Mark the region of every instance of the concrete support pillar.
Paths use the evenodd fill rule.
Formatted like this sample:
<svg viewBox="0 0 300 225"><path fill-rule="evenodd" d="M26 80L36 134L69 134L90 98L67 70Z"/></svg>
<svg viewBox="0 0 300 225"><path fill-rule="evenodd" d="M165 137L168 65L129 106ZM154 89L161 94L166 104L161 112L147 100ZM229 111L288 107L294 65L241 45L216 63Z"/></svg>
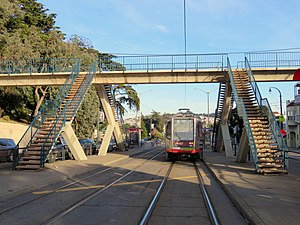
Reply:
<svg viewBox="0 0 300 225"><path fill-rule="evenodd" d="M106 154L108 150L111 138L114 130L114 126L109 124L107 128L102 142L101 145L98 155L106 155Z"/></svg>
<svg viewBox="0 0 300 225"><path fill-rule="evenodd" d="M75 160L81 161L82 160L87 160L87 158L82 147L77 138L71 125L71 122L66 122L65 126L62 129L61 134L69 148Z"/></svg>
<svg viewBox="0 0 300 225"><path fill-rule="evenodd" d="M231 143L231 139L229 131L228 126L227 124L221 124L221 128L223 139L223 144L225 149L226 157L233 157L233 152Z"/></svg>
<svg viewBox="0 0 300 225"><path fill-rule="evenodd" d="M110 126L111 127L106 129L112 129L112 127L114 128L113 131L113 133L117 143L120 150L123 151L125 150L125 139L117 122L116 122L113 110L109 103L109 100L105 90L104 85L95 85L99 98L103 107L104 112L106 116L108 123ZM104 136L103 141L107 142L106 141L110 142L111 137L112 136L108 134ZM104 152L100 153L103 154L104 154ZM105 140L108 139L110 140Z"/></svg>
<svg viewBox="0 0 300 225"><path fill-rule="evenodd" d="M231 101L232 89L229 82L227 82L226 85L224 96L224 101L222 114L219 128L218 132L217 143L217 151L221 151L223 148L224 147L225 149L226 157L232 157L233 155L232 147L231 144L231 140L229 131L228 126L228 120L230 109Z"/></svg>
<svg viewBox="0 0 300 225"><path fill-rule="evenodd" d="M247 158L247 154L248 154L250 148L249 146L249 142L247 136L247 134L245 129L244 127L241 137L240 142L239 149L236 160L238 162L246 162Z"/></svg>

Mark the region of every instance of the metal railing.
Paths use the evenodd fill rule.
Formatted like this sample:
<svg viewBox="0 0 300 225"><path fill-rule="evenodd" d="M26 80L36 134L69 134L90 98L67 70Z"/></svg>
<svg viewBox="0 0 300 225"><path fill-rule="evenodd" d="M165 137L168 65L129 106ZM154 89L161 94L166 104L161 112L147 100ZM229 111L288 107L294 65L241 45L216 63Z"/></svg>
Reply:
<svg viewBox="0 0 300 225"><path fill-rule="evenodd" d="M126 128L122 113L121 114L120 109L117 105L115 92L113 89L113 85L109 85L110 91L110 93L112 97L113 102L112 103L111 107L113 108L113 113L115 114L115 118L119 121L117 121L120 127L122 133L123 133L125 140L127 140L127 133L125 132Z"/></svg>
<svg viewBox="0 0 300 225"><path fill-rule="evenodd" d="M215 110L214 122L213 129L212 140L212 144L211 146L213 151L216 151L216 143L218 132L218 127L221 115L219 115L223 112L220 112L221 103L222 104L223 104L225 100L225 98L223 98L223 102L220 102L221 96L221 95L225 95L224 91L223 93L222 91L223 83L220 83L219 86L218 96L217 103L217 108ZM222 105L222 109L223 111L223 107Z"/></svg>
<svg viewBox="0 0 300 225"><path fill-rule="evenodd" d="M45 102L23 135L17 144L17 148L14 150L13 163L12 165L14 170L19 163L20 158L19 154L27 149L30 144L32 143L33 139L37 132L40 128L42 124L44 124L45 119L51 117L55 117L57 112L57 106L55 102L53 101L46 100Z"/></svg>
<svg viewBox="0 0 300 225"><path fill-rule="evenodd" d="M57 118L52 128L44 142L44 144L42 148L42 152L43 159L41 156L41 162L40 166L43 167L45 162L46 158L53 148L60 133L63 126L65 125L66 121L72 121L76 114L78 110L80 105L84 98L96 74L96 68L97 62L95 62L91 67L83 82L78 90L76 95L74 99L67 101L63 109L58 112ZM46 144L50 142L52 142L51 143L50 147ZM78 76L73 76L76 77Z"/></svg>
<svg viewBox="0 0 300 225"><path fill-rule="evenodd" d="M32 142L34 137L41 126L44 122L46 118L55 118L59 110L59 108L61 104L64 100L69 90L72 86L74 81L77 77L79 73L80 67L80 61L77 60L77 63L68 79L65 81L64 85L54 100L52 101L47 100L43 105L23 135L19 141L17 145L17 147L14 152L14 159L13 168L14 170L19 163L19 158L20 160L19 154L20 150L25 151L29 146Z"/></svg>
<svg viewBox="0 0 300 225"><path fill-rule="evenodd" d="M76 66L80 60L81 59L73 58L42 58L38 59L34 59L14 60L6 60L0 61L0 74L9 74L7 75L16 74L22 74L31 75L34 73L51 73L53 74L57 72L71 72Z"/></svg>
<svg viewBox="0 0 300 225"><path fill-rule="evenodd" d="M258 164L257 149L256 145L250 124L247 114L243 99L238 96L238 91L235 83L230 64L229 57L227 62L228 68L228 72L232 89L233 94L235 102L236 102L238 114L241 118L242 117L244 123L244 127L246 131L252 155L256 170L258 170Z"/></svg>
<svg viewBox="0 0 300 225"><path fill-rule="evenodd" d="M255 53L245 53L245 57L249 60L248 61L252 68L277 68L275 69L282 68L299 68L300 66L300 52L259 52ZM241 66L240 63L239 66Z"/></svg>
<svg viewBox="0 0 300 225"><path fill-rule="evenodd" d="M253 75L250 64L247 58L245 58L245 63L246 71L248 75L254 94L262 115L266 116L268 120L272 133L278 145L279 149L283 151L284 157L284 165L286 170L288 167L287 153L288 149L286 142L283 137L280 131L280 129L271 108L267 98L262 98L262 96L260 92L257 84Z"/></svg>
<svg viewBox="0 0 300 225"><path fill-rule="evenodd" d="M147 71L164 70L168 70L172 71L177 70L194 70L209 69L218 71L222 71L227 68L226 62L227 54L225 53L218 54L194 54L162 55L157 55L135 56L117 56L112 59L104 56L99 58L99 66L102 71L129 71L142 70Z"/></svg>
<svg viewBox="0 0 300 225"><path fill-rule="evenodd" d="M96 75L96 68L97 62L94 62L89 71L88 75L86 75L84 80L77 92L75 98L69 101L67 101L65 106L62 110L58 112L58 116L56 116L62 119L57 119L47 137L44 142L44 144L42 150L42 155L47 156L53 148L60 133L63 126L65 125L66 121L72 121L76 114L83 99L93 80ZM47 145L49 138L52 142L50 149ZM43 162L41 159L41 166L43 166L46 159L47 158L43 158Z"/></svg>
<svg viewBox="0 0 300 225"><path fill-rule="evenodd" d="M65 124L67 117L66 112L67 106L68 108L69 100L62 110L58 111L60 112L55 115L56 118L54 124L48 134L44 141L42 148L41 146L40 162L40 166L42 169L49 153L50 153L54 146L62 128Z"/></svg>

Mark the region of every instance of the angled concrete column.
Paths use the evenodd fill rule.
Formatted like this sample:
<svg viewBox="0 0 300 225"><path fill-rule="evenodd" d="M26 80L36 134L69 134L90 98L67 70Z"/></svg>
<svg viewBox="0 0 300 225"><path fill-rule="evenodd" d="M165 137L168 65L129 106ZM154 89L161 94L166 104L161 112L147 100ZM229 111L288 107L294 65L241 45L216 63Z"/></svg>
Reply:
<svg viewBox="0 0 300 225"><path fill-rule="evenodd" d="M114 130L114 126L112 125L108 125L102 142L101 145L98 155L106 155L108 150L111 138Z"/></svg>
<svg viewBox="0 0 300 225"><path fill-rule="evenodd" d="M120 150L124 151L125 149L125 140L123 136L119 126L115 119L114 113L112 108L109 103L108 97L105 90L104 85L95 85L95 87L96 89L100 100L109 125L111 125L114 129L113 128L113 133L117 143ZM105 140L109 138L108 142L110 142L111 136L112 135L105 135L103 141L103 142L108 140Z"/></svg>
<svg viewBox="0 0 300 225"><path fill-rule="evenodd" d="M233 152L231 143L231 139L229 131L228 126L227 124L220 124L223 138L223 143L225 150L226 157L233 157Z"/></svg>
<svg viewBox="0 0 300 225"><path fill-rule="evenodd" d="M61 134L69 148L75 160L87 160L87 158L81 145L78 140L78 139L75 134L71 125L71 122L66 122L66 124L62 129Z"/></svg>
<svg viewBox="0 0 300 225"><path fill-rule="evenodd" d="M236 160L238 162L246 162L247 158L247 154L248 154L250 148L249 146L249 142L247 136L247 134L245 129L244 127L241 137L239 147L239 149Z"/></svg>
<svg viewBox="0 0 300 225"><path fill-rule="evenodd" d="M229 131L228 126L228 120L230 109L231 101L232 89L229 82L227 82L226 85L224 96L224 102L222 114L219 128L218 132L217 143L217 151L221 151L223 148L224 147L225 149L226 157L232 157L233 155L232 147L231 144L231 140Z"/></svg>

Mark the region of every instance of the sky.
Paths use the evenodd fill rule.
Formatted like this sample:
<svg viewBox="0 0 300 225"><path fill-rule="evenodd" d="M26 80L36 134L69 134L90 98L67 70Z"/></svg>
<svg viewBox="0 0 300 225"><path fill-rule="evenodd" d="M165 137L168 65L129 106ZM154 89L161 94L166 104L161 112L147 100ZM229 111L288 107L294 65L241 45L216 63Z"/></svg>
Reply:
<svg viewBox="0 0 300 225"><path fill-rule="evenodd" d="M244 58L244 52L257 51L292 49L300 52L300 19L299 14L300 0L253 0L249 1L241 0L98 0L63 0L59 1L49 0L39 0L50 13L57 13L56 24L68 38L75 34L84 37L92 43L93 47L101 52L111 53L117 55L177 54L192 53L198 54L209 53L228 53L232 66ZM208 96L209 98L209 113L214 112L217 105L218 84L198 84L164 84L134 85L139 94L141 101L141 114L148 115L153 111L164 113L176 113L180 107L189 107L194 113L208 113ZM284 110L286 101L294 98L294 88L295 82L275 82L273 83L259 83L261 94L269 99L273 111L279 111L279 93L275 90L269 93L269 87L276 87L281 90ZM185 5L186 33L184 29L184 1ZM129 111L125 116L130 117L137 114ZM210 92L209 96L204 92Z"/></svg>

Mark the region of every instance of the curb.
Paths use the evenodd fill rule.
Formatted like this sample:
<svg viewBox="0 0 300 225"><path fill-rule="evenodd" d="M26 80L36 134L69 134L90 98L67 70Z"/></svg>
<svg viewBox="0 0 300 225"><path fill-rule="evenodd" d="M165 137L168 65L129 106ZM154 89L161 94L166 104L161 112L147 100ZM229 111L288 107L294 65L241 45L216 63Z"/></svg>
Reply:
<svg viewBox="0 0 300 225"><path fill-rule="evenodd" d="M232 187L224 185L222 181L216 174L214 171L214 169L210 167L210 163L203 159L203 161L207 168L211 173L212 175L216 180L228 196L234 205L238 210L251 225L267 225L264 222L253 210L240 196Z"/></svg>

